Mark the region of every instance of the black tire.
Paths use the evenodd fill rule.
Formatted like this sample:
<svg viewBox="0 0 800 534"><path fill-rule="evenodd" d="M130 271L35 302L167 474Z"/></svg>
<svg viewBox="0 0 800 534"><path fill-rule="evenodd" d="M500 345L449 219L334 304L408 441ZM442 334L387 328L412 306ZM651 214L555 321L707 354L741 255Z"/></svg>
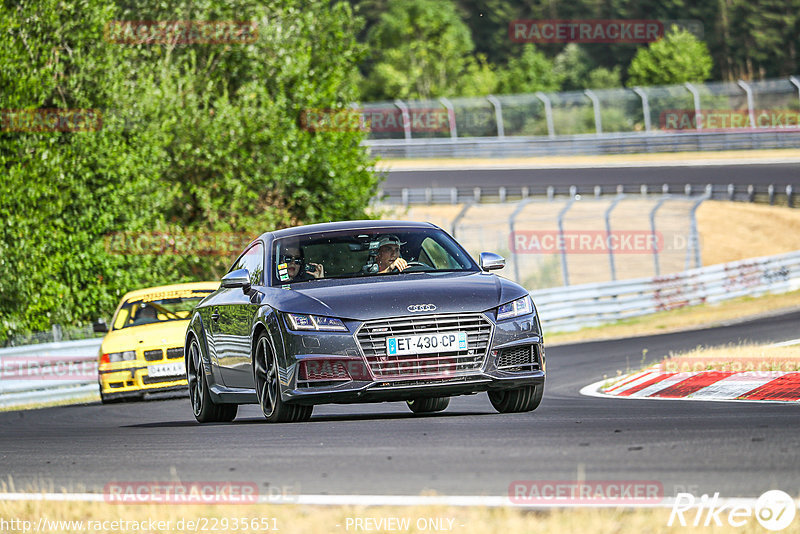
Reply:
<svg viewBox="0 0 800 534"><path fill-rule="evenodd" d="M201 423L218 422L229 422L234 420L238 411L238 404L215 404L211 398L202 360L199 344L193 337L189 347L186 364L188 387L193 413L197 421Z"/></svg>
<svg viewBox="0 0 800 534"><path fill-rule="evenodd" d="M515 389L500 391L490 391L488 394L493 407L500 413L512 413L527 412L535 410L541 402L544 388L543 384L532 386L527 386Z"/></svg>
<svg viewBox="0 0 800 534"><path fill-rule="evenodd" d="M276 358L271 349L266 333L261 333L256 342L253 362L254 372L254 380L258 402L268 423L300 422L309 421L313 411L313 406L308 406L293 404L288 404L282 401L280 393L280 385L278 379L278 366Z"/></svg>
<svg viewBox="0 0 800 534"><path fill-rule="evenodd" d="M407 404L410 410L415 413L430 413L442 411L448 407L450 399L449 397L441 397L439 398L423 398L408 400Z"/></svg>

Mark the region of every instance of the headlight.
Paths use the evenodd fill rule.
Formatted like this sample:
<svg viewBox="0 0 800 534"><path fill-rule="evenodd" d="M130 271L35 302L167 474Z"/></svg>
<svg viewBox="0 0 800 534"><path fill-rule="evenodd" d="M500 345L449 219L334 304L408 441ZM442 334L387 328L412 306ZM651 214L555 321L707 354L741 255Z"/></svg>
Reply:
<svg viewBox="0 0 800 534"><path fill-rule="evenodd" d="M501 306L497 310L497 320L499 321L532 313L533 309L532 301L529 295L521 298Z"/></svg>
<svg viewBox="0 0 800 534"><path fill-rule="evenodd" d="M343 321L337 318L322 316L288 313L286 315L293 330L335 331L349 331Z"/></svg>
<svg viewBox="0 0 800 534"><path fill-rule="evenodd" d="M114 362L135 360L136 358L135 351L126 351L122 352L108 353L108 361L112 363Z"/></svg>

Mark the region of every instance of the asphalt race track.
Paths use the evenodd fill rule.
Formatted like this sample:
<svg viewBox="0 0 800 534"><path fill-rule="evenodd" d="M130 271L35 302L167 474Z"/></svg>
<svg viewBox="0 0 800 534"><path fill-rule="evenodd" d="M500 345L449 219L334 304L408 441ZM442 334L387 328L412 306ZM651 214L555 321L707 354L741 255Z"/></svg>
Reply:
<svg viewBox="0 0 800 534"><path fill-rule="evenodd" d="M17 491L39 489L100 491L110 481L222 481L257 482L263 492L281 490L306 494L418 494L426 489L449 495L506 495L512 480L574 480L581 469L587 480L660 481L668 498L678 491L721 493L722 497L757 496L768 489L780 489L794 496L800 492L800 405L607 399L580 396L579 388L641 362L644 348L649 362L675 349L740 341L779 341L797 337L800 313L705 330L632 339L553 347L547 350L549 376L544 400L537 412L515 415L495 414L485 394L455 398L446 412L429 416L413 416L403 403L317 407L311 422L300 424L266 425L256 406L244 406L234 424L197 425L185 398L118 405L91 405L0 413L0 474L12 477Z"/></svg>
<svg viewBox="0 0 800 534"><path fill-rule="evenodd" d="M631 166L568 168L441 170L389 171L382 188L389 189L437 187L474 187L488 184L503 186L583 186L648 185L659 186L663 184L682 186L688 183L693 185L720 184L776 186L800 183L797 163L766 163L760 164L696 165L676 166L658 165L641 167Z"/></svg>

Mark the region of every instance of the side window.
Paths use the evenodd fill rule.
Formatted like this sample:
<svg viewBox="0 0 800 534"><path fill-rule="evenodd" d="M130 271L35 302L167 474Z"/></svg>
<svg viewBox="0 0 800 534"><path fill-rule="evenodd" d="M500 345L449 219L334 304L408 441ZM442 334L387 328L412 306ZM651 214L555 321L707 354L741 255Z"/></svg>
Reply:
<svg viewBox="0 0 800 534"><path fill-rule="evenodd" d="M423 252L431 261L430 265L438 269L447 269L456 268L457 266L448 252L432 238L428 237L423 242L421 246Z"/></svg>
<svg viewBox="0 0 800 534"><path fill-rule="evenodd" d="M263 253L263 246L259 243L247 250L237 261L230 270L247 269L250 275L250 281L251 285L263 285L262 280L264 266Z"/></svg>

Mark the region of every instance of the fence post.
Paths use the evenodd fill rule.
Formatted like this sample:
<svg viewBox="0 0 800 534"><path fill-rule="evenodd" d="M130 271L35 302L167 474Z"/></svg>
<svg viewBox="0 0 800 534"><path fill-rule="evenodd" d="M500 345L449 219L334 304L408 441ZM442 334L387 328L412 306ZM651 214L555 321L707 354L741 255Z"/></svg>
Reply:
<svg viewBox="0 0 800 534"><path fill-rule="evenodd" d="M454 187L450 189L451 204L457 204L458 202L458 188Z"/></svg>
<svg viewBox="0 0 800 534"><path fill-rule="evenodd" d="M505 136L504 129L504 123L502 113L502 106L500 101L493 95L489 95L487 99L494 107L496 123L497 127L497 137L501 137L501 138Z"/></svg>
<svg viewBox="0 0 800 534"><path fill-rule="evenodd" d="M787 185L786 187L787 203L788 207L793 207L793 186L791 185Z"/></svg>
<svg viewBox="0 0 800 534"><path fill-rule="evenodd" d="M646 133L651 131L651 121L649 103L648 97L642 88L637 86L632 89L636 94L640 96L642 103L642 108L644 120L645 129Z"/></svg>
<svg viewBox="0 0 800 534"><path fill-rule="evenodd" d="M756 126L754 110L753 92L749 84L742 80L738 80L737 83L746 93L749 119L751 128L755 128Z"/></svg>
<svg viewBox="0 0 800 534"><path fill-rule="evenodd" d="M775 191L774 186L775 185L771 184L768 187L768 193L769 205L774 205L774 199Z"/></svg>
<svg viewBox="0 0 800 534"><path fill-rule="evenodd" d="M444 106L447 110L448 114L448 119L451 138L455 139L458 138L457 129L456 123L455 112L454 108L450 100L445 97L441 97L439 100Z"/></svg>
<svg viewBox="0 0 800 534"><path fill-rule="evenodd" d="M602 122L600 110L600 103L598 98L594 92L590 89L585 89L584 94L592 101L595 121L596 131L597 136L602 134Z"/></svg>
<svg viewBox="0 0 800 534"><path fill-rule="evenodd" d="M56 342L60 342L62 338L62 329L60 324L53 324L52 327L53 341Z"/></svg>
<svg viewBox="0 0 800 534"><path fill-rule="evenodd" d="M402 203L405 208L408 208L409 204L409 192L408 188L402 188L401 193Z"/></svg>
<svg viewBox="0 0 800 534"><path fill-rule="evenodd" d="M551 138L555 137L554 125L553 120L552 107L550 98L543 92L540 91L535 93L535 96L541 100L544 104L545 108L546 120L548 132L548 136Z"/></svg>
<svg viewBox="0 0 800 534"><path fill-rule="evenodd" d="M451 223L451 234L455 239L456 233L456 229L458 224L464 217L469 209L473 205L473 201L467 201Z"/></svg>
<svg viewBox="0 0 800 534"><path fill-rule="evenodd" d="M481 200L481 188L476 186L473 190L473 196L474 202L479 203Z"/></svg>
<svg viewBox="0 0 800 534"><path fill-rule="evenodd" d="M548 186L546 192L548 200L552 201L554 198L555 191L553 186Z"/></svg>
<svg viewBox="0 0 800 534"><path fill-rule="evenodd" d="M693 97L695 112L695 122L696 130L702 129L701 120L701 110L699 93L693 84L689 82L685 82L684 86L689 90Z"/></svg>
<svg viewBox="0 0 800 534"><path fill-rule="evenodd" d="M791 83L797 87L798 91L798 98L800 101L800 78L799 78L795 76L790 76L789 79Z"/></svg>
<svg viewBox="0 0 800 534"><path fill-rule="evenodd" d="M735 197L735 185L733 184L728 184L727 188L728 196L729 201L734 201Z"/></svg>
<svg viewBox="0 0 800 534"><path fill-rule="evenodd" d="M687 247L687 251L685 265L685 270L690 270L690 261L692 249L694 249L695 267L701 267L701 255L699 239L699 233L697 228L696 211L703 202L711 198L712 192L710 188L707 188L705 194L695 201L695 202L690 210L690 238Z"/></svg>
<svg viewBox="0 0 800 534"><path fill-rule="evenodd" d="M672 197L669 195L665 195L660 199L659 199L649 215L651 231L651 243L655 243L653 250L655 276L660 276L660 266L658 250L658 241L653 241L656 235L656 231L655 218L657 210L667 201Z"/></svg>
<svg viewBox="0 0 800 534"><path fill-rule="evenodd" d="M570 196L565 205L559 213L557 221L559 230L559 237L561 245L565 244L563 224L563 218L566 213L574 202L576 197ZM565 286L569 286L569 282L568 269L566 255L566 248L562 245L561 256L562 273Z"/></svg>
<svg viewBox="0 0 800 534"><path fill-rule="evenodd" d="M615 264L613 254L613 247L610 246L611 229L610 222L610 217L612 210L616 207L619 202L625 198L625 195L620 193L612 202L610 206L605 211L604 215L606 230L606 242L609 254L610 272L612 280L615 281L616 277Z"/></svg>
<svg viewBox="0 0 800 534"><path fill-rule="evenodd" d="M751 184L747 186L747 190L748 200L751 204L754 200L755 190L754 185Z"/></svg>
<svg viewBox="0 0 800 534"><path fill-rule="evenodd" d="M404 102L399 99L394 100L394 104L401 112L403 120L404 135L406 140L411 140L412 136L411 131L411 122L408 108Z"/></svg>
<svg viewBox="0 0 800 534"><path fill-rule="evenodd" d="M600 198L602 194L602 187L598 185L596 186L594 186L594 194L595 198Z"/></svg>
<svg viewBox="0 0 800 534"><path fill-rule="evenodd" d="M514 275L516 283L521 283L517 253L516 249L515 228L515 220L518 215L531 200L530 198L524 198L519 202L517 206L509 217L509 227L511 243L511 250L512 260L514 267Z"/></svg>

